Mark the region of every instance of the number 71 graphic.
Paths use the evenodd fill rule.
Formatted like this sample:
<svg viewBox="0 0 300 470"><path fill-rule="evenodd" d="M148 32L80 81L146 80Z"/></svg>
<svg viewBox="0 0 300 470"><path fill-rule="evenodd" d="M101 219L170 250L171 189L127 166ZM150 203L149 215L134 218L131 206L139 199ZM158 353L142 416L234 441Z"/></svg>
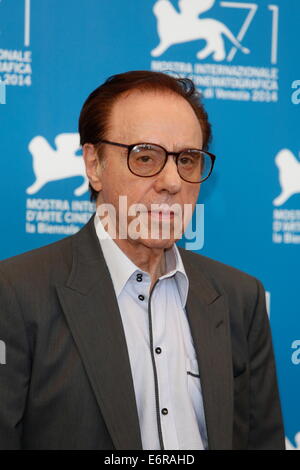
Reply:
<svg viewBox="0 0 300 470"><path fill-rule="evenodd" d="M258 5L254 3L247 3L237 2L221 1L220 4L223 7L227 8L248 9L249 12L236 38L241 42L250 26L258 8ZM271 64L277 64L278 42L278 33L279 11L279 6L271 4L268 7L272 14L272 27L271 50ZM227 61L232 61L237 51L237 47L233 46L230 51L227 57Z"/></svg>

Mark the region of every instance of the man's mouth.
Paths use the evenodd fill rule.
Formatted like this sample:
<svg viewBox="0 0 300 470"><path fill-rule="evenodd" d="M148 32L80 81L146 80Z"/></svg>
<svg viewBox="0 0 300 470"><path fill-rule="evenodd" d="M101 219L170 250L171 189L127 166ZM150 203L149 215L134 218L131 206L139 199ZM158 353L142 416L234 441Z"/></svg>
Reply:
<svg viewBox="0 0 300 470"><path fill-rule="evenodd" d="M163 220L173 220L175 215L174 211L166 210L148 210L148 213L153 219L165 221Z"/></svg>

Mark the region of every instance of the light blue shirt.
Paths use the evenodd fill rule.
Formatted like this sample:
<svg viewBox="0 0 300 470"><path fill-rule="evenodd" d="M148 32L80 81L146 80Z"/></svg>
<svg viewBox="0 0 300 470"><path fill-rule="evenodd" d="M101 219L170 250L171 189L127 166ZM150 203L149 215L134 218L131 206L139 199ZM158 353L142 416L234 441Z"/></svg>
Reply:
<svg viewBox="0 0 300 470"><path fill-rule="evenodd" d="M155 285L149 298L151 277L132 262L118 246L104 228L97 214L95 220L95 227L107 266L110 272L121 316L128 349L140 427L143 449L148 450L161 449L161 443L165 450L184 450L207 449L207 435L198 366L188 321L185 310L189 284L176 243L170 249L165 250L166 272Z"/></svg>

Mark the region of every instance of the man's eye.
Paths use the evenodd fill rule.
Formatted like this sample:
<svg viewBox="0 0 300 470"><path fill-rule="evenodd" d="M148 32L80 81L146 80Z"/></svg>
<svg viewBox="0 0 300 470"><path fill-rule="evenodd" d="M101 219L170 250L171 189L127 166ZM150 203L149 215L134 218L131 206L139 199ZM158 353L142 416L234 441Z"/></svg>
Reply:
<svg viewBox="0 0 300 470"><path fill-rule="evenodd" d="M187 164L191 164L193 163L193 159L192 159L188 157L182 157L180 160L180 164L186 165Z"/></svg>
<svg viewBox="0 0 300 470"><path fill-rule="evenodd" d="M143 156L138 157L138 161L140 161L144 163L150 162L148 161L151 160L151 157L145 155Z"/></svg>

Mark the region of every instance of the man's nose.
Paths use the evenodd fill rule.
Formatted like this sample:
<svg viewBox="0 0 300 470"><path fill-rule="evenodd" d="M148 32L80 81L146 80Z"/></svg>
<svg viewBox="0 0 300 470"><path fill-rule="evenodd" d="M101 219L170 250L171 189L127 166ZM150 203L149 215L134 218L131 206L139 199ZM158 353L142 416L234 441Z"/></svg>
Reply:
<svg viewBox="0 0 300 470"><path fill-rule="evenodd" d="M155 187L156 191L166 190L171 193L177 193L181 188L182 184L182 180L178 172L175 157L174 155L168 155L167 161L165 165L161 171L156 177L155 183Z"/></svg>

